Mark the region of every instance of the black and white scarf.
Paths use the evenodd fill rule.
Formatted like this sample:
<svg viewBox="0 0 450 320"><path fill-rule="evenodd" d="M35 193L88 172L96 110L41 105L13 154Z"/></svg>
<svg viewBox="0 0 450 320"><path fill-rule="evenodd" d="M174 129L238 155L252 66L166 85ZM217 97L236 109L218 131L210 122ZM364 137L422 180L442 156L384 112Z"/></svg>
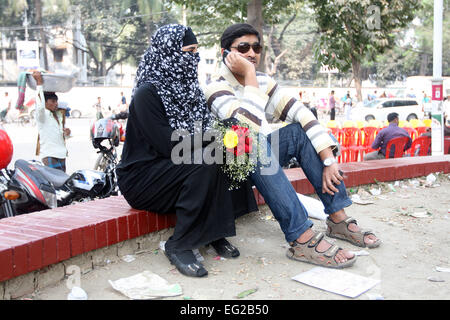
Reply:
<svg viewBox="0 0 450 320"><path fill-rule="evenodd" d="M136 89L144 83L152 83L156 88L158 93L162 100L170 126L174 129L183 129L189 131L190 135L196 132L194 122L201 122L202 126L202 131L205 132L210 126L211 117L204 94L200 87L198 79L198 65L200 58L198 53L186 52L182 52L183 40L187 27L176 24L171 24L159 28L152 38L151 44L141 60L137 71L135 88L133 90L133 96Z"/></svg>

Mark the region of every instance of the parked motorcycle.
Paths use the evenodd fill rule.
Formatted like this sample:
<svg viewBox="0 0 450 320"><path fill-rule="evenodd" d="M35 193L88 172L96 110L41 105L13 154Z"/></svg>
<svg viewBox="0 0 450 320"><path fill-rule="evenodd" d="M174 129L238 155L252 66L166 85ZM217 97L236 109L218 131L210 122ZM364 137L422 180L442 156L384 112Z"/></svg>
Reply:
<svg viewBox="0 0 450 320"><path fill-rule="evenodd" d="M100 157L105 160L101 164L102 171L92 170L78 170L69 175L62 171L48 167L37 161L26 161L21 159L16 161L13 170L8 170L7 166L12 159L12 144L6 132L0 129L0 142L2 146L0 150L0 218L8 217L58 207L65 206L77 201L86 201L98 198L105 198L119 193L115 171L117 163L116 147L120 139L118 126L111 119L101 119L94 124L91 133L91 138L94 148L99 149ZM109 149L101 144L107 140L110 145Z"/></svg>

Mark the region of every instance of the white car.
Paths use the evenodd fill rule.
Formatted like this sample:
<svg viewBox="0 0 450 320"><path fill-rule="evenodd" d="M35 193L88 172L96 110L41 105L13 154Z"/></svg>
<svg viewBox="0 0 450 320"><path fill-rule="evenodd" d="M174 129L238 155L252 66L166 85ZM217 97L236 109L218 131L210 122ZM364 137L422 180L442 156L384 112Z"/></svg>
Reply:
<svg viewBox="0 0 450 320"><path fill-rule="evenodd" d="M387 114L395 112L399 114L399 120L423 119L424 115L422 105L419 104L416 99L410 98L380 98L371 101L363 106L357 106L352 109L351 117L353 121L362 120L369 121L373 119L383 121L387 120Z"/></svg>

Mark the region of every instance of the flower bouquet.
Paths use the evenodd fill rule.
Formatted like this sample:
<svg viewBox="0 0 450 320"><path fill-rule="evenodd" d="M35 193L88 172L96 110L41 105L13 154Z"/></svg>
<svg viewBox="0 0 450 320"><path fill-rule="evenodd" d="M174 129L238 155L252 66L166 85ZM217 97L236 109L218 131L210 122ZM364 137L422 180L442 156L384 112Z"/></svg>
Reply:
<svg viewBox="0 0 450 320"><path fill-rule="evenodd" d="M221 122L216 122L214 127L218 130L220 139L223 143L222 147L224 155L224 161L222 165L223 170L230 180L230 185L229 190L238 189L242 183L246 181L249 175L254 172L257 161L256 153L253 150L253 142L257 140L249 128L248 125L241 123L235 119L228 119Z"/></svg>

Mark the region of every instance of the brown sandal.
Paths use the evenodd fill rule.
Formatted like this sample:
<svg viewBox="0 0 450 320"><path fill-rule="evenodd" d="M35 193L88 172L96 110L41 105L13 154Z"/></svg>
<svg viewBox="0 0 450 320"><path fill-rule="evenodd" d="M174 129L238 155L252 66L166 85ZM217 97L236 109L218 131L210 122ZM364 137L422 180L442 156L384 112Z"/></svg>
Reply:
<svg viewBox="0 0 450 320"><path fill-rule="evenodd" d="M330 248L323 252L319 252L315 249L324 236L324 232L316 232L314 236L308 241L304 243L300 243L295 241L287 251L286 256L291 259L312 264L330 268L344 268L352 266L356 260L356 254L354 257L343 263L338 263L335 259L336 255L341 248L333 244Z"/></svg>
<svg viewBox="0 0 450 320"><path fill-rule="evenodd" d="M356 232L354 232L348 229L349 224L353 223L358 224L354 218L350 217L338 223L333 222L330 217L327 217L326 223L328 227L326 234L330 237L348 241L349 242L356 246L363 247L373 248L378 247L381 243L380 239L371 244L364 243L364 237L368 235L376 235L370 230L365 230L361 229Z"/></svg>

